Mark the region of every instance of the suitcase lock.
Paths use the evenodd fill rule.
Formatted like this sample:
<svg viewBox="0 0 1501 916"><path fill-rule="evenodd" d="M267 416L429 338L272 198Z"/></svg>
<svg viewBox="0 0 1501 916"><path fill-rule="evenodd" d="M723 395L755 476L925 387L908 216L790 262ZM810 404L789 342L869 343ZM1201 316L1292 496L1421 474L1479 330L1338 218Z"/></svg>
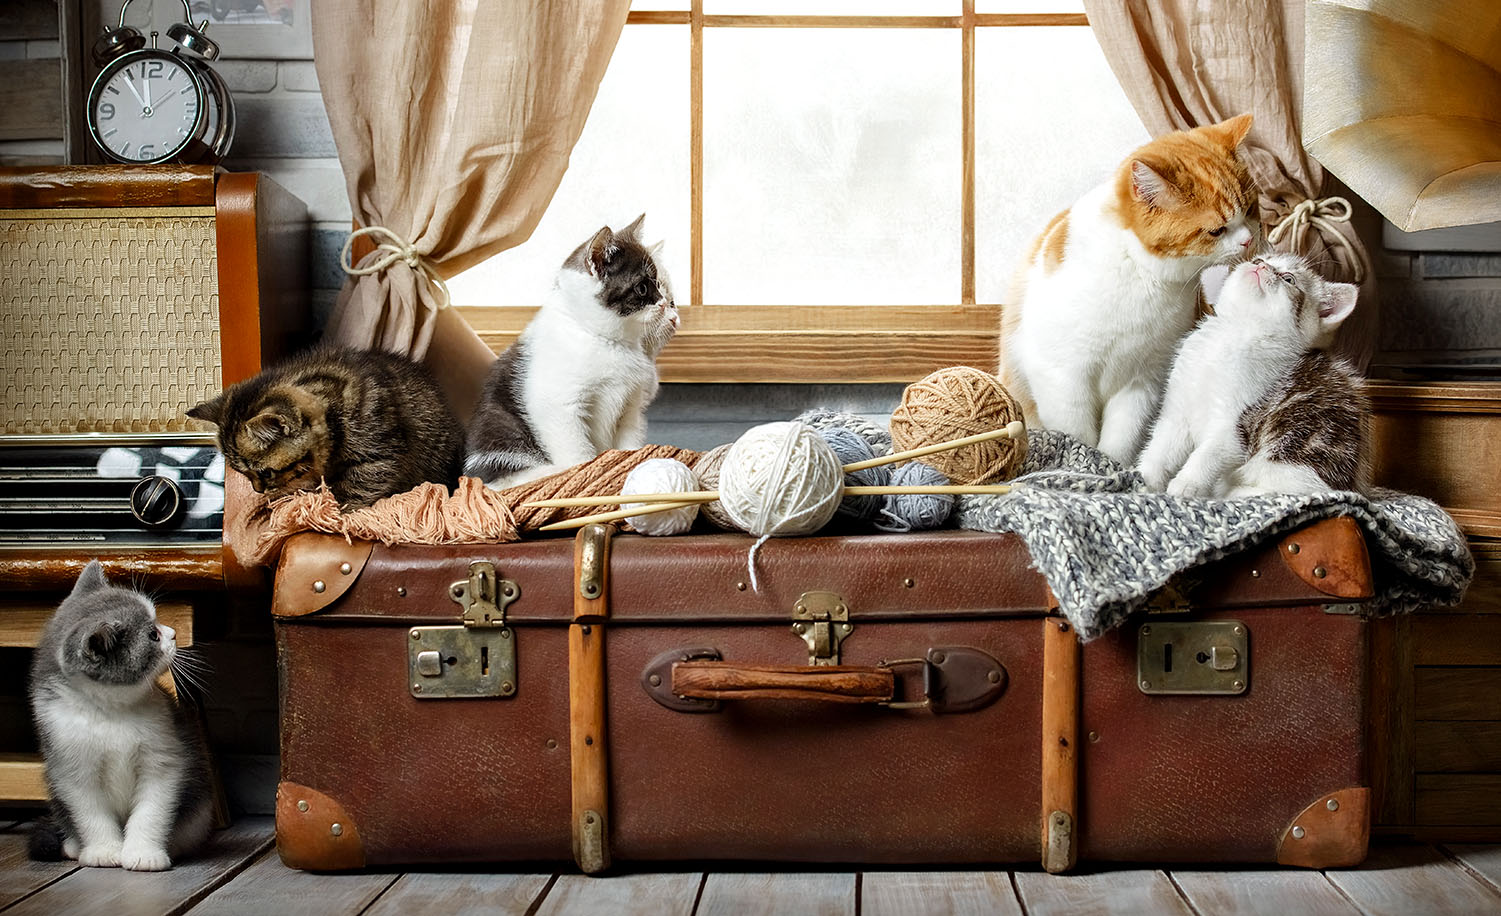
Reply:
<svg viewBox="0 0 1501 916"><path fill-rule="evenodd" d="M852 633L853 625L848 622L848 605L840 595L826 591L809 591L800 596L794 606L792 630L806 642L809 648L809 665L822 666L838 665L840 661L840 643Z"/></svg>
<svg viewBox="0 0 1501 916"><path fill-rule="evenodd" d="M505 610L521 593L515 581L499 578L492 562L478 561L470 564L468 578L454 582L449 588L450 598L463 608L462 626L411 627L407 641L409 690L417 699L432 699L512 696L517 692L515 633L505 622Z"/></svg>
<svg viewBox="0 0 1501 916"><path fill-rule="evenodd" d="M1237 695L1246 693L1249 684L1250 652L1248 629L1243 622L1231 620L1168 622L1155 619L1139 627L1137 647L1137 686L1144 694Z"/></svg>

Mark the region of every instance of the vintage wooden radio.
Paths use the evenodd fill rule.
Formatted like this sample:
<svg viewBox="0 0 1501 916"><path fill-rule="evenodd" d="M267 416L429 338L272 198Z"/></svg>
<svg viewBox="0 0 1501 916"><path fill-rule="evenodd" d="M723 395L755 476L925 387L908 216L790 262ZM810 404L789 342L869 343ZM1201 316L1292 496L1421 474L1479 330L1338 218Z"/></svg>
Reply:
<svg viewBox="0 0 1501 916"><path fill-rule="evenodd" d="M183 411L304 343L308 322L306 291L306 209L299 200L261 174L224 172L205 165L0 168L0 325L3 329L4 398L0 403L0 565L13 587L62 588L90 556L121 570L150 551L154 567L179 569L175 587L216 588L222 581L223 464L211 435Z"/></svg>

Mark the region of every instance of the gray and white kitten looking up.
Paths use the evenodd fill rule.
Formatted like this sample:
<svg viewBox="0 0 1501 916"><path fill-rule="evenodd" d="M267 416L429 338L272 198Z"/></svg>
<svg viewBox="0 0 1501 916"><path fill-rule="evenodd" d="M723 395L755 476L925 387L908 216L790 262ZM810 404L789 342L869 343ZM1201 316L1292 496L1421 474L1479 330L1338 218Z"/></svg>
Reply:
<svg viewBox="0 0 1501 916"><path fill-rule="evenodd" d="M1263 493L1306 493L1324 490L1365 490L1369 408L1362 379L1352 366L1326 352L1339 325L1354 311L1357 286L1325 280L1296 255L1267 254L1235 267L1214 295L1215 278L1207 275L1204 288L1215 309L1185 339L1176 356L1160 414L1138 465L1149 488L1181 496L1235 497Z"/></svg>
<svg viewBox="0 0 1501 916"><path fill-rule="evenodd" d="M190 714L155 683L177 656L174 630L156 622L155 606L144 594L109 585L97 560L83 570L73 590L46 625L31 668L30 693L51 801L51 813L31 834L30 853L36 859L76 858L81 865L161 871L202 843L211 825L212 797L206 751Z"/></svg>
<svg viewBox="0 0 1501 916"><path fill-rule="evenodd" d="M659 389L655 357L675 333L680 321L667 276L657 256L661 244L648 248L639 240L644 214L618 233L604 226L568 257L536 316L490 369L481 402L469 427L465 472L498 489L519 484L592 459L604 450L638 448L645 444L647 408Z"/></svg>

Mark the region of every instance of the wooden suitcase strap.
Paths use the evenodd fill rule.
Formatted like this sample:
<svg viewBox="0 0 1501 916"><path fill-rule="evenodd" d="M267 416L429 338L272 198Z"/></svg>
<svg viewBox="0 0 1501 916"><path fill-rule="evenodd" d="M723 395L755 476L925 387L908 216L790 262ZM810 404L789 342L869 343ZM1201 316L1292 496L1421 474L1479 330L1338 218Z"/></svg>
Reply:
<svg viewBox="0 0 1501 916"><path fill-rule="evenodd" d="M1041 833L1042 865L1050 874L1066 871L1075 864L1077 856L1078 814L1078 772L1077 749L1081 698L1080 679L1080 644L1071 626L1061 618L1048 618L1043 621L1044 630L1041 764Z"/></svg>
<svg viewBox="0 0 1501 916"><path fill-rule="evenodd" d="M608 616L608 559L613 527L595 524L581 530L575 541L575 574L574 621L569 630L570 743L572 794L572 844L575 861L584 873L597 873L609 867L608 821L609 811L605 707L605 627L599 626Z"/></svg>

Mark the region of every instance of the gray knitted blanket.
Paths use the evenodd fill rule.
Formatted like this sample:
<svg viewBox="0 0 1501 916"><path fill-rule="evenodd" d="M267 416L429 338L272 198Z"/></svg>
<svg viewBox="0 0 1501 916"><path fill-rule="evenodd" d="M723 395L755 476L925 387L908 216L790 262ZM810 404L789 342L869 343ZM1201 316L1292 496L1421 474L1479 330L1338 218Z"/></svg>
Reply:
<svg viewBox="0 0 1501 916"><path fill-rule="evenodd" d="M993 532L1016 531L1024 540L1038 569L1046 578L1063 612L1086 641L1116 627L1171 578L1315 520L1342 515L1356 519L1368 537L1376 591L1373 609L1378 614L1408 612L1419 607L1458 604L1474 572L1474 562L1457 524L1431 500L1390 490L1376 490L1368 498L1352 492L1265 496L1231 500L1177 498L1145 490L1141 476L1064 434L1048 431L1029 432L1029 451L1015 490L1002 496L968 496L961 499L956 519L959 527Z"/></svg>

